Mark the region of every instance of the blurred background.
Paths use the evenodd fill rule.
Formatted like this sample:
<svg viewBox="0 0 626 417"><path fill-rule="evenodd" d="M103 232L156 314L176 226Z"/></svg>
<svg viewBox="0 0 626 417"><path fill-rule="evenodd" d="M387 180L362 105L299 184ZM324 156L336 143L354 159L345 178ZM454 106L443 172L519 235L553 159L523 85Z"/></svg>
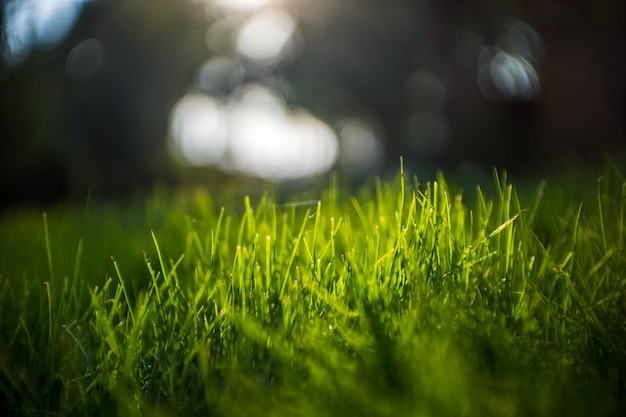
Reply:
<svg viewBox="0 0 626 417"><path fill-rule="evenodd" d="M273 180L283 184L304 184L334 171L351 181L397 171L401 155L409 172L427 175L441 168L461 178L480 179L495 167L525 175L566 160L587 162L621 152L626 142L626 3L621 0L469 0L2 0L0 10L1 31L0 110L0 185L2 205L83 198L89 194L106 198L131 196L161 183L177 186L192 182L218 190L227 181Z"/></svg>

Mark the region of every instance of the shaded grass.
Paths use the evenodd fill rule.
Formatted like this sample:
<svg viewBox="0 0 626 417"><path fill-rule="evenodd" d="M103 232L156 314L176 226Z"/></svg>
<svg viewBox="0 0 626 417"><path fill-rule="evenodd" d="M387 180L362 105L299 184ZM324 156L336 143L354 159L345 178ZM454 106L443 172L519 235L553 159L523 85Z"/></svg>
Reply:
<svg viewBox="0 0 626 417"><path fill-rule="evenodd" d="M227 208L217 207L208 193L172 197L162 193L131 207L60 208L45 215L24 211L5 216L0 225L3 236L0 280L0 410L11 415L265 415L471 416L618 415L625 410L626 333L624 227L625 180L616 168L573 202L558 184L543 184L521 197L502 174L495 174L492 189L476 188L470 207L460 192L449 187L444 177L422 185L400 173L394 181L376 181L353 196L343 195L335 184L322 191L319 198L278 203L271 194Z"/></svg>

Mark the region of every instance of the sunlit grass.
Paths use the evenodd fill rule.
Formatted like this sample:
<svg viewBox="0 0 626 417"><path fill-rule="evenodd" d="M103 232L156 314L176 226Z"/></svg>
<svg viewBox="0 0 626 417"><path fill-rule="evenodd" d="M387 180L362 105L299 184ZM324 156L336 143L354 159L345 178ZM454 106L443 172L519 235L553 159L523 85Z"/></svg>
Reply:
<svg viewBox="0 0 626 417"><path fill-rule="evenodd" d="M0 304L0 409L3 415L139 415L482 416L618 415L626 409L626 318L625 187L622 175L614 168L590 189L575 191L582 199L569 199L570 191L549 181L520 196L503 174L495 174L494 186L463 191L452 189L443 176L425 185L401 172L394 181L375 181L351 197L334 184L312 198L277 202L271 194L222 208L205 192L182 196L159 194L130 208L102 206L4 214L1 224Z"/></svg>

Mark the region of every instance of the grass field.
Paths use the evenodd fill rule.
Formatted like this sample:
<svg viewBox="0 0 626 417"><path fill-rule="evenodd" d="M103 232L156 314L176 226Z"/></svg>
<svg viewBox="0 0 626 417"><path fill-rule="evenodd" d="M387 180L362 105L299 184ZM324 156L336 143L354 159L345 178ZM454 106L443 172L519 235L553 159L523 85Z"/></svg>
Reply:
<svg viewBox="0 0 626 417"><path fill-rule="evenodd" d="M25 208L4 213L0 223L0 414L26 416L513 416L616 416L626 412L626 182L615 166L603 178L571 177L517 188L508 184L504 174L496 174L494 183L463 191L447 184L444 176L424 185L402 172L393 180L375 181L348 195L335 183L304 197L279 202L271 192L258 198L242 198L221 208L207 192L172 194L162 191L145 200L123 205L96 203L43 210Z"/></svg>

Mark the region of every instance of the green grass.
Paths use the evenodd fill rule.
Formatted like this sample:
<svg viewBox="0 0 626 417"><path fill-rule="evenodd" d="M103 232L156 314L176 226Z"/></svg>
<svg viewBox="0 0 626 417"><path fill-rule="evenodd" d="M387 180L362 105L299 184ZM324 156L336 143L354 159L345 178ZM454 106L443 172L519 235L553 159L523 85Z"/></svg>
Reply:
<svg viewBox="0 0 626 417"><path fill-rule="evenodd" d="M243 198L222 208L205 192L173 196L163 192L129 205L95 204L42 211L23 209L4 214L0 222L0 409L2 415L174 416L179 415L234 416L488 416L619 415L626 410L626 186L621 172L612 167L602 180L575 181L575 190L563 186L564 182L537 184L532 192L516 191L502 175L495 174L495 185L462 192L448 185L443 177L425 185L401 172L395 180L376 180L351 197L334 184L304 199L278 203L270 193L253 199Z"/></svg>

